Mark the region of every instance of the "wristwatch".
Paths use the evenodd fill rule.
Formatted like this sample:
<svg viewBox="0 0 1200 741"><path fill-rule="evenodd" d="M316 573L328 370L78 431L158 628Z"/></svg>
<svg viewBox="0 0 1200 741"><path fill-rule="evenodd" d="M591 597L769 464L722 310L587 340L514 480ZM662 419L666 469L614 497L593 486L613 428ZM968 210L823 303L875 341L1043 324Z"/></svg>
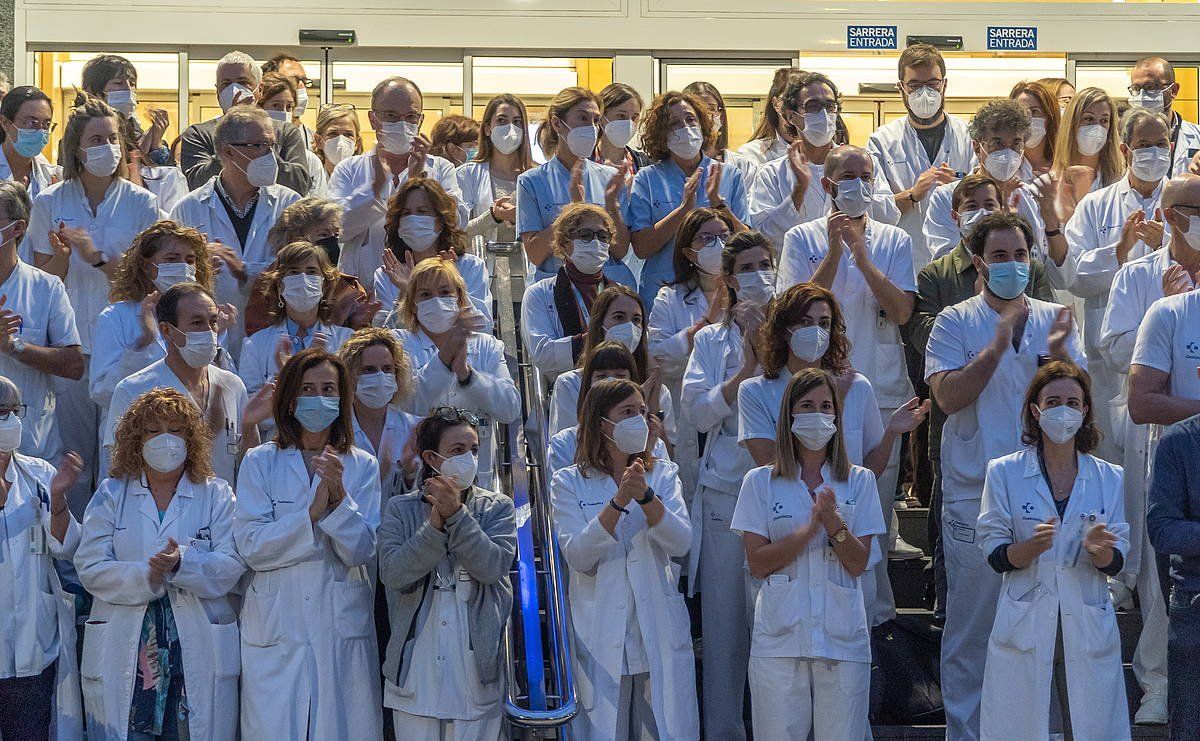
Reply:
<svg viewBox="0 0 1200 741"><path fill-rule="evenodd" d="M845 542L849 536L848 527L843 523L841 527L831 536L829 538L830 544L831 546Z"/></svg>
<svg viewBox="0 0 1200 741"><path fill-rule="evenodd" d="M647 486L643 497L634 501L640 506L644 506L648 504L653 500L655 493L651 487Z"/></svg>
<svg viewBox="0 0 1200 741"><path fill-rule="evenodd" d="M16 356L22 355L26 348L26 343L21 337L15 337L10 340L10 354Z"/></svg>
<svg viewBox="0 0 1200 741"><path fill-rule="evenodd" d="M99 269L103 267L108 261L106 256L103 251L97 251L97 262L92 263L92 267Z"/></svg>

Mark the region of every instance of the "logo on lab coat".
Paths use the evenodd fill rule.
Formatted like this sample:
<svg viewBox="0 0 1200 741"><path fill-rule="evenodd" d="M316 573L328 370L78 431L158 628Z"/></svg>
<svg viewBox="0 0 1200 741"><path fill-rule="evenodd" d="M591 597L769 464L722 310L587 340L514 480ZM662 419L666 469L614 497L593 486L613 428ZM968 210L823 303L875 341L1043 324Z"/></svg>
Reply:
<svg viewBox="0 0 1200 741"><path fill-rule="evenodd" d="M1031 514L1035 509L1031 502L1028 501L1023 504L1021 508L1023 512L1027 514Z"/></svg>
<svg viewBox="0 0 1200 741"><path fill-rule="evenodd" d="M1190 341L1185 344L1186 353L1186 357L1190 359L1200 359L1200 342L1194 341Z"/></svg>
<svg viewBox="0 0 1200 741"><path fill-rule="evenodd" d="M772 520L787 519L791 519L793 515L784 512L784 507L783 503L778 501L773 503L772 508L773 515Z"/></svg>

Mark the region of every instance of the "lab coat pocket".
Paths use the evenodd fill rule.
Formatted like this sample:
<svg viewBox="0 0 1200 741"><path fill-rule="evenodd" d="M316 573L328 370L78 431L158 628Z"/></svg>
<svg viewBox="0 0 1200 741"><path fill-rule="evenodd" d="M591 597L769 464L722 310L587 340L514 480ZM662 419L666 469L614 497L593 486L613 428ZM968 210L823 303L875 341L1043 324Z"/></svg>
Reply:
<svg viewBox="0 0 1200 741"><path fill-rule="evenodd" d="M1011 587L1001 592L990 640L998 647L1024 653L1035 651L1037 642L1036 608L1041 589L1039 584L1017 598L1010 596Z"/></svg>
<svg viewBox="0 0 1200 741"><path fill-rule="evenodd" d="M1120 642L1115 614L1109 602L1101 605L1082 604L1079 609L1082 635L1088 656L1097 659L1115 655L1120 649Z"/></svg>
<svg viewBox="0 0 1200 741"><path fill-rule="evenodd" d="M282 639L282 632L279 597L275 591L268 592L258 585L252 584L249 589L240 615L241 637L247 645L258 647L267 647L277 645Z"/></svg>
<svg viewBox="0 0 1200 741"><path fill-rule="evenodd" d="M52 593L38 592L42 617L39 621L37 627L37 639L39 647L46 648L52 645L58 632L58 607L61 600Z"/></svg>
<svg viewBox="0 0 1200 741"><path fill-rule="evenodd" d="M226 678L237 677L240 673L241 664L240 649L240 635L237 623L231 623L220 625L210 625L213 646L215 675L219 678Z"/></svg>
<svg viewBox="0 0 1200 741"><path fill-rule="evenodd" d="M856 587L848 587L829 581L826 587L825 625L829 636L839 642L852 647L867 646L869 642L865 605L861 590Z"/></svg>
<svg viewBox="0 0 1200 741"><path fill-rule="evenodd" d="M785 575L774 574L762 583L755 601L754 616L754 632L765 637L776 637L784 635L796 625L801 619L797 597L801 584L794 580L788 580Z"/></svg>
<svg viewBox="0 0 1200 741"><path fill-rule="evenodd" d="M344 638L361 639L369 636L373 626L373 599L370 584L364 580L351 578L346 581L334 583L335 614L341 627L341 633Z"/></svg>
<svg viewBox="0 0 1200 741"><path fill-rule="evenodd" d="M80 667L80 675L84 682L99 682L102 678L106 665L104 653L107 623L103 622L88 621L85 625L83 650Z"/></svg>
<svg viewBox="0 0 1200 741"><path fill-rule="evenodd" d="M940 460L943 478L949 486L943 488L944 501L951 501L958 498L958 493L967 487L973 489L983 481L986 467L983 458L983 439L975 407L962 410L950 418L944 426Z"/></svg>

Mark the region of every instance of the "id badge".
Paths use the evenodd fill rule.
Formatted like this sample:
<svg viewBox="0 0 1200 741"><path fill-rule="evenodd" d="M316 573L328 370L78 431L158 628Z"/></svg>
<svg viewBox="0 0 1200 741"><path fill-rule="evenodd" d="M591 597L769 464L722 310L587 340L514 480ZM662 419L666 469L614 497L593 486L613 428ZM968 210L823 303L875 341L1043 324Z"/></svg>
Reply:
<svg viewBox="0 0 1200 741"><path fill-rule="evenodd" d="M46 534L41 522L40 517L29 527L29 549L31 554L40 556L48 554Z"/></svg>

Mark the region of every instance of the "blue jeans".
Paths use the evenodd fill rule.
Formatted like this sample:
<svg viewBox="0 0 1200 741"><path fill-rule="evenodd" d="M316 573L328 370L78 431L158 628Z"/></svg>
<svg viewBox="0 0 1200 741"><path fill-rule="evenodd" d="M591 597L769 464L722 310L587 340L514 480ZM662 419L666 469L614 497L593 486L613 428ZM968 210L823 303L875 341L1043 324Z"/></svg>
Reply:
<svg viewBox="0 0 1200 741"><path fill-rule="evenodd" d="M1170 738L1174 741L1194 741L1200 738L1200 593L1191 592L1174 585L1171 591L1169 611L1168 654L1168 699Z"/></svg>

